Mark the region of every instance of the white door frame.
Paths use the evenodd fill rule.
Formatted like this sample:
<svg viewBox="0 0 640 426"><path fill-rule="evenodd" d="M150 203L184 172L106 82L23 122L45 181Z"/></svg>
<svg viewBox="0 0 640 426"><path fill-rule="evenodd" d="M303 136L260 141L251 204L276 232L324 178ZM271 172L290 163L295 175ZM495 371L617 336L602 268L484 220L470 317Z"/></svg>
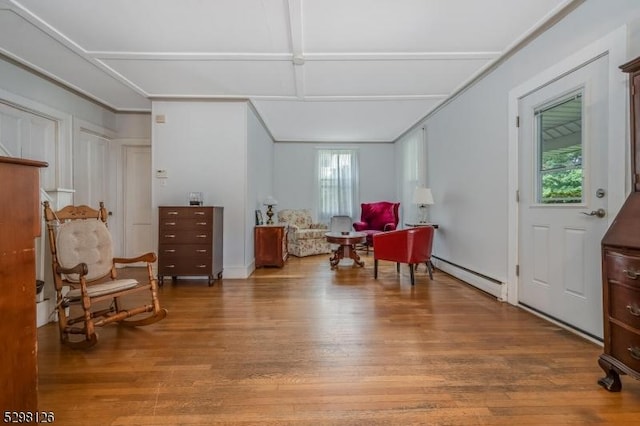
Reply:
<svg viewBox="0 0 640 426"><path fill-rule="evenodd" d="M518 254L519 250L518 231L518 205L516 197L518 186L519 161L518 143L518 129L515 124L518 114L519 99L547 84L560 78L594 59L603 55L608 56L609 75L608 80L609 101L608 106L608 152L609 164L624 164L625 167L608 167L607 221L609 225L622 205L629 190L627 180L628 172L629 144L626 130L628 121L626 111L628 96L627 76L618 67L627 61L627 27L623 26L535 76L509 92L508 120L509 124L508 167L508 276L506 301L514 305L518 305L518 278L515 266L519 264Z"/></svg>

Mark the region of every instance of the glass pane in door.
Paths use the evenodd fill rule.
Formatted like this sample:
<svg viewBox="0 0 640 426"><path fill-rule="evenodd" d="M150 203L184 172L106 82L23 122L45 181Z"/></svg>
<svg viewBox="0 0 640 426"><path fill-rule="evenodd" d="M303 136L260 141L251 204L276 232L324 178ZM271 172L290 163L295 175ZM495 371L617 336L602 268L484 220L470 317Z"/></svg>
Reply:
<svg viewBox="0 0 640 426"><path fill-rule="evenodd" d="M536 110L536 135L538 150L537 202L544 204L582 203L584 183L583 174L583 144L582 117L583 113L582 98L582 91L566 96Z"/></svg>

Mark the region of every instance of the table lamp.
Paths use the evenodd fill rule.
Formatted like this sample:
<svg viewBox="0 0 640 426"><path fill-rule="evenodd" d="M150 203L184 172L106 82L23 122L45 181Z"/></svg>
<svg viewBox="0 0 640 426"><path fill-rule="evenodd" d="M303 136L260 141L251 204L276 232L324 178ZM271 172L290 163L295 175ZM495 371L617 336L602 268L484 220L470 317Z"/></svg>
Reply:
<svg viewBox="0 0 640 426"><path fill-rule="evenodd" d="M419 223L428 223L427 219L426 210L428 205L434 204L432 193L430 188L416 187L414 191L413 198L413 203L418 205L419 211Z"/></svg>
<svg viewBox="0 0 640 426"><path fill-rule="evenodd" d="M278 204L277 200L272 196L270 195L265 199L263 203L267 208L266 214L268 218L266 224L273 224L273 222L272 218L274 214L272 207Z"/></svg>

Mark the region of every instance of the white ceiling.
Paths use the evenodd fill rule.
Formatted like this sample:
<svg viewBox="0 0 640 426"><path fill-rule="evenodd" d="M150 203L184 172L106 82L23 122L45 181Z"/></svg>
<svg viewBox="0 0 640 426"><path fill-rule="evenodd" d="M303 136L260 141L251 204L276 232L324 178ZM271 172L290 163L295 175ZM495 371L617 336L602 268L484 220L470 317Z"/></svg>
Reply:
<svg viewBox="0 0 640 426"><path fill-rule="evenodd" d="M0 0L0 52L118 111L150 111L152 99L250 99L274 138L279 141L392 141L523 40L579 2L568 0L107 0Z"/></svg>

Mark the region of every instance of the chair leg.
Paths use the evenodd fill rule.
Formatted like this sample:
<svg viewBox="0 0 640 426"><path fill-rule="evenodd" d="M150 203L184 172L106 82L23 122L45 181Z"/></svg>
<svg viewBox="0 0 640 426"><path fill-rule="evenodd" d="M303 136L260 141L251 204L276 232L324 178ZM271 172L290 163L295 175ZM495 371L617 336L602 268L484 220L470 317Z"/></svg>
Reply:
<svg viewBox="0 0 640 426"><path fill-rule="evenodd" d="M433 274L432 270L433 270L432 266L431 261L427 261L426 264L430 279L433 280Z"/></svg>
<svg viewBox="0 0 640 426"><path fill-rule="evenodd" d="M377 279L378 271L378 259L374 259L374 279Z"/></svg>
<svg viewBox="0 0 640 426"><path fill-rule="evenodd" d="M400 273L400 263L398 262L397 261L396 266L397 273Z"/></svg>
<svg viewBox="0 0 640 426"><path fill-rule="evenodd" d="M414 286L415 281L415 277L414 266L413 264L409 264L410 274L411 285Z"/></svg>

